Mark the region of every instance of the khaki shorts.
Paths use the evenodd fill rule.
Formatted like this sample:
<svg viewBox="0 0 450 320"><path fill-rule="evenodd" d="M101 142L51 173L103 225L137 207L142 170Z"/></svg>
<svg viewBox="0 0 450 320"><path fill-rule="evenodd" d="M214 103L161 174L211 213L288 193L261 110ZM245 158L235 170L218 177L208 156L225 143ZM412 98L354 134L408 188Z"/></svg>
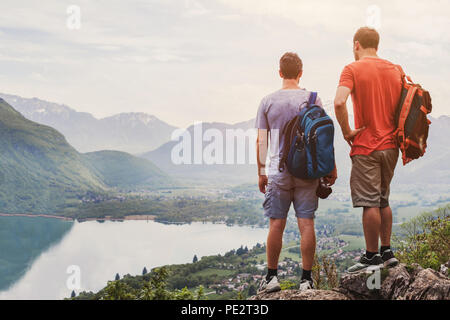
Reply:
<svg viewBox="0 0 450 320"><path fill-rule="evenodd" d="M351 157L352 161L352 168L350 181L351 193L353 203L353 207L375 207L384 208L389 206L390 183L393 177L399 154L399 149L386 149L388 150L375 151L368 155L356 155Z"/></svg>

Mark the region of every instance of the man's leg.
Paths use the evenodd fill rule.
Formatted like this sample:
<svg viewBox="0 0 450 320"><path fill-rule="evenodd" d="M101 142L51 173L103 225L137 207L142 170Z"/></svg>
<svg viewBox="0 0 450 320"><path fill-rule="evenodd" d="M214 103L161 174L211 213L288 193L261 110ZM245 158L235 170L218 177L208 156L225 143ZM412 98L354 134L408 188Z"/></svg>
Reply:
<svg viewBox="0 0 450 320"><path fill-rule="evenodd" d="M366 246L366 253L360 257L359 262L349 268L347 272L358 272L370 268L378 267L382 262L381 256L378 253L378 244L380 235L381 219L380 207L381 197L381 166L379 153L376 151L369 155L356 155L351 157L352 161L352 168L350 182L352 201L354 207L363 207L363 212L362 219L363 229Z"/></svg>
<svg viewBox="0 0 450 320"><path fill-rule="evenodd" d="M316 246L316 241L314 223L315 213L318 207L318 199L316 192L319 181L318 180L305 180L297 179L295 185L296 187L293 191L293 201L297 219L298 227L300 232L301 238L300 246L302 259L302 275L299 289L301 290L312 289L312 280L311 273L313 265Z"/></svg>
<svg viewBox="0 0 450 320"><path fill-rule="evenodd" d="M269 231L269 235L268 233L266 248L268 269L276 270L278 267L278 262L282 246L282 242L283 234L285 227L286 223L286 219L278 219L270 218Z"/></svg>
<svg viewBox="0 0 450 320"><path fill-rule="evenodd" d="M350 182L352 202L354 207L363 207L363 219L362 217L363 228L366 244L366 250L370 252L378 252L378 241L380 233L381 218L379 209L381 200L380 198L381 188L381 166L378 152L376 151L372 154L367 156L361 155L352 156L352 168Z"/></svg>
<svg viewBox="0 0 450 320"><path fill-rule="evenodd" d="M368 269L378 269L383 263L382 257L378 253L378 244L380 235L381 223L381 215L379 207L364 207L363 212L363 219L362 217L363 228L366 245L366 253L360 258L359 262L349 268L347 271L351 273L358 272Z"/></svg>
<svg viewBox="0 0 450 320"><path fill-rule="evenodd" d="M366 245L367 252L372 253L378 253L378 243L380 235L381 220L380 209L377 207L374 208L364 207L363 212L363 227Z"/></svg>
<svg viewBox="0 0 450 320"><path fill-rule="evenodd" d="M261 282L258 292L273 292L281 290L277 276L278 263L283 241L283 234L285 227L288 213L291 202L290 192L280 188L277 184L271 181L266 188L265 199L263 204L265 216L269 218L269 233L267 239L266 245L267 263L268 269L266 277Z"/></svg>
<svg viewBox="0 0 450 320"><path fill-rule="evenodd" d="M301 246L300 244L302 259L302 266L304 270L311 271L313 265L316 246L316 240L314 226L314 219L297 218L299 230L301 235Z"/></svg>
<svg viewBox="0 0 450 320"><path fill-rule="evenodd" d="M266 277L261 282L258 292L273 292L281 290L277 277L278 262L282 246L282 242L283 234L286 223L286 218L270 218L269 229L269 233L267 239L266 247L267 261L268 269Z"/></svg>
<svg viewBox="0 0 450 320"><path fill-rule="evenodd" d="M392 229L392 211L389 205L390 184L392 180L398 159L399 153L399 149L388 149L380 152L382 173L381 186L381 190L380 213L381 217L380 238L381 242L380 253L385 267L393 267L397 265L398 261L395 257L391 249L390 244Z"/></svg>
<svg viewBox="0 0 450 320"><path fill-rule="evenodd" d="M380 232L381 248L380 253L383 253L384 249L390 249L390 241L392 229L392 211L389 205L390 184L392 180L397 162L398 162L399 150L397 149L389 149L381 152L381 170L382 168L381 181L381 226Z"/></svg>
<svg viewBox="0 0 450 320"><path fill-rule="evenodd" d="M380 209L381 215L380 239L381 241L380 253L385 268L386 267L395 267L399 262L392 251L390 246L390 242L392 229L392 209L388 206Z"/></svg>
<svg viewBox="0 0 450 320"><path fill-rule="evenodd" d="M388 207L382 208L380 209L381 215L381 221L380 234L381 246L384 247L388 247L390 246L390 242L392 229L392 211L389 205Z"/></svg>

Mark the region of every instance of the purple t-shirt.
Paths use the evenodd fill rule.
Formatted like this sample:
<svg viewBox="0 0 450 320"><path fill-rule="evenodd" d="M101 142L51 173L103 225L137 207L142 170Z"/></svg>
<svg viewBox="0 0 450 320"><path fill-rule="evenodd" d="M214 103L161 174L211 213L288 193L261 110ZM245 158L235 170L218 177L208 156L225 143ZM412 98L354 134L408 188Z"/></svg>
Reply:
<svg viewBox="0 0 450 320"><path fill-rule="evenodd" d="M269 131L270 143L270 162L268 172L269 178L280 178L284 175L288 174L286 170L281 173L279 172L278 167L284 144L284 138L281 133L285 125L298 114L299 110L306 105L309 99L310 92L304 89L281 89L263 98L259 107L257 114L255 126L258 129L266 129ZM321 100L318 96L315 104L322 106Z"/></svg>

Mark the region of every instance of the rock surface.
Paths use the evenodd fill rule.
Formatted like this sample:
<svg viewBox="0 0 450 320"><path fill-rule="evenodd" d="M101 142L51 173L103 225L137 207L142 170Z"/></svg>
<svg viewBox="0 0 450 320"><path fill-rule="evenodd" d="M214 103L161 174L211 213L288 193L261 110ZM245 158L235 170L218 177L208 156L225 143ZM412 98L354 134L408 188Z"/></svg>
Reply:
<svg viewBox="0 0 450 320"><path fill-rule="evenodd" d="M271 293L265 293L259 294L250 298L249 300L349 300L344 294L334 290L307 290L303 291L293 290L284 290L279 292Z"/></svg>
<svg viewBox="0 0 450 320"><path fill-rule="evenodd" d="M449 278L431 269L420 270L414 277L411 277L411 281L404 295L397 298L399 299L416 300L450 300L450 282Z"/></svg>
<svg viewBox="0 0 450 320"><path fill-rule="evenodd" d="M250 298L250 300L378 300L382 299L387 300L450 300L450 278L437 271L430 269L424 269L419 266L415 266L408 269L403 263L398 266L388 270L383 270L376 274L370 273L346 274L342 277L338 288L331 290L308 290L304 291L292 290L285 290L273 293L262 293Z"/></svg>

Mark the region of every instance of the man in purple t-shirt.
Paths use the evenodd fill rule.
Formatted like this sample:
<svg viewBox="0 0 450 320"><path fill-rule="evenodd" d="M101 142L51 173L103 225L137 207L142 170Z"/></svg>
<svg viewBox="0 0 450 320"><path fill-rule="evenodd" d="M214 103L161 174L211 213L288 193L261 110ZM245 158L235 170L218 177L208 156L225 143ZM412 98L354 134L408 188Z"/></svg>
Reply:
<svg viewBox="0 0 450 320"><path fill-rule="evenodd" d="M271 292L280 290L277 275L278 261L282 246L282 239L288 212L292 203L293 203L301 235L302 275L300 290L311 289L313 285L311 274L316 244L314 226L315 212L318 206L318 199L316 192L319 183L318 179L306 180L295 178L286 170L279 172L278 167L284 144L284 137L281 133L286 123L296 116L301 108L306 105L309 99L310 92L299 87L299 80L302 75L302 62L296 53L285 53L280 60L280 69L279 73L283 81L282 89L267 96L263 99L258 110L255 126L258 130L257 152L259 184L260 191L266 195L263 205L265 215L270 219L269 232L267 240L267 254L268 272L266 278L261 282L260 291ZM334 184L337 177L336 168L326 179L330 185ZM268 145L270 135L270 164L267 173L265 167ZM316 104L321 106L321 99L317 98Z"/></svg>

